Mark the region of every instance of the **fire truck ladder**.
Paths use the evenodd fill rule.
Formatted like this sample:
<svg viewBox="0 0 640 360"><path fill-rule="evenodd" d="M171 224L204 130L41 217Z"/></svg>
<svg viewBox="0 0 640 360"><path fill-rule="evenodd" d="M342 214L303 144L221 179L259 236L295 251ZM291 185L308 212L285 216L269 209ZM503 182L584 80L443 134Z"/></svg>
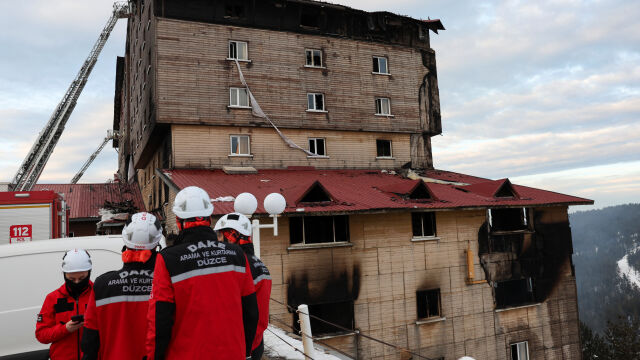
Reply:
<svg viewBox="0 0 640 360"><path fill-rule="evenodd" d="M113 6L112 14L78 73L54 111L44 129L39 133L38 137L14 177L10 185L12 191L30 191L39 178L60 137L81 93L96 62L98 57L115 25L118 19L129 17L129 4L116 1Z"/></svg>
<svg viewBox="0 0 640 360"><path fill-rule="evenodd" d="M106 136L101 144L91 155L83 165L81 169L76 174L71 181L71 184L76 184L83 175L88 168L98 155L109 141L117 137L119 135L109 130Z"/></svg>

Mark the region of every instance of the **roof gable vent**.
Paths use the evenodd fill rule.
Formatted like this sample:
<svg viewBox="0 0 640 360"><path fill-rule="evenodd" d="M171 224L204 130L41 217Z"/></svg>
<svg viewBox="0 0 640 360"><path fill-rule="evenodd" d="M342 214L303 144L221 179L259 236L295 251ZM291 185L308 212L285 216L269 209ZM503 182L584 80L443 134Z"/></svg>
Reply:
<svg viewBox="0 0 640 360"><path fill-rule="evenodd" d="M518 194L517 193L508 179L507 178L494 194L494 197L499 198L519 198Z"/></svg>
<svg viewBox="0 0 640 360"><path fill-rule="evenodd" d="M315 181L307 190L302 196L298 202L301 203L329 202L333 200L330 195L326 189L322 185L319 181Z"/></svg>
<svg viewBox="0 0 640 360"><path fill-rule="evenodd" d="M409 194L409 199L418 200L433 200L433 197L431 193L426 185L423 181L419 181Z"/></svg>

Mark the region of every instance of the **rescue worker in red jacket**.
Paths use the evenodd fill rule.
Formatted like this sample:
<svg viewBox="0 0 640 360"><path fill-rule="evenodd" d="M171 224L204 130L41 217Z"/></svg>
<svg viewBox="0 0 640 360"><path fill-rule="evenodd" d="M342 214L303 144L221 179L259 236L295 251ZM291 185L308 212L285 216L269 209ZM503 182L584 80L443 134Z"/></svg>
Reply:
<svg viewBox="0 0 640 360"><path fill-rule="evenodd" d="M38 341L44 344L51 344L49 351L50 360L58 360L81 359L81 352L80 343L82 332L83 321L80 315L84 315L92 289L93 284L90 280L90 274L92 267L90 255L84 249L74 249L64 253L62 264L62 270L65 283L58 289L48 294L37 318L35 335ZM75 320L71 318L75 316Z"/></svg>
<svg viewBox="0 0 640 360"><path fill-rule="evenodd" d="M153 277L153 271L157 254L156 248L163 237L161 225L154 215L144 212L133 215L130 222L123 228L122 235L125 247L122 254L123 266L120 270L107 272L95 280L93 293L90 299L85 316L84 332L81 344L84 360L102 359L127 360L141 360L146 354L145 342L146 336L148 303Z"/></svg>
<svg viewBox="0 0 640 360"><path fill-rule="evenodd" d="M258 320L258 310L255 291L248 261L244 253L238 245L219 242L211 226L211 215L214 209L209 196L203 189L191 186L180 191L175 197L173 209L180 232L174 245L163 249L157 256L154 272L152 292L149 303L147 338L147 359L209 359L242 360L249 358Z"/></svg>
<svg viewBox="0 0 640 360"><path fill-rule="evenodd" d="M238 213L230 213L220 218L214 228L218 236L218 240L239 245L247 256L250 266L253 280L256 291L259 313L259 319L255 337L252 346L252 360L260 360L264 351L263 333L268 326L269 320L269 305L272 282L270 274L268 269L262 261L255 255L254 246L251 240L252 230L251 222L245 215Z"/></svg>

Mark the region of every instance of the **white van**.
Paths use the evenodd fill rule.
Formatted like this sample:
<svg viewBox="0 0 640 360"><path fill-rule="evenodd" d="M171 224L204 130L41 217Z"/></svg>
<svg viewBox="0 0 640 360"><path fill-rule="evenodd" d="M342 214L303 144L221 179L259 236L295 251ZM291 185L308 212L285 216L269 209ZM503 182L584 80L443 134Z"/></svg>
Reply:
<svg viewBox="0 0 640 360"><path fill-rule="evenodd" d="M47 294L57 289L64 282L61 268L62 258L67 249L82 248L87 250L91 256L93 267L91 274L91 280L108 271L122 268L121 251L124 243L119 235L56 239L25 243L0 245L0 288L2 292L0 299L0 359L47 359L49 345L38 343L35 337L36 318Z"/></svg>

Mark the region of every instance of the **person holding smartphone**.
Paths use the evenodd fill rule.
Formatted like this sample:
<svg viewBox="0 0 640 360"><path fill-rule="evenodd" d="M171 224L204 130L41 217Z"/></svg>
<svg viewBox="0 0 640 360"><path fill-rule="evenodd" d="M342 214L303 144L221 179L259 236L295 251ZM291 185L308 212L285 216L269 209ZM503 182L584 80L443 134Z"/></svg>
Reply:
<svg viewBox="0 0 640 360"><path fill-rule="evenodd" d="M49 356L51 360L81 359L82 355L80 345L82 334L81 328L84 324L84 314L94 284L90 281L90 274L92 267L90 255L84 249L73 249L64 254L62 264L64 283L61 287L47 295L41 310L37 317L35 336L38 341L44 344L51 344L49 351Z"/></svg>

